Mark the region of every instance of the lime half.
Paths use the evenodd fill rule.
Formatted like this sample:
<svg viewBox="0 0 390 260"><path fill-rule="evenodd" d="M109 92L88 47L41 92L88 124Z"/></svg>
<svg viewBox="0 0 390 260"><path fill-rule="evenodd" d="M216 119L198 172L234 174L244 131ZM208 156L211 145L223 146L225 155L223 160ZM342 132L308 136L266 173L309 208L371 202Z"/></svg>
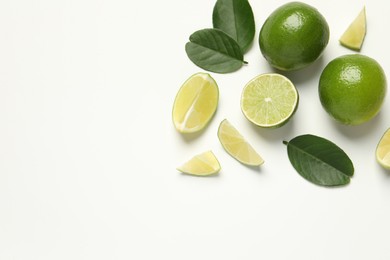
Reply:
<svg viewBox="0 0 390 260"><path fill-rule="evenodd" d="M364 7L359 14L355 19L349 26L339 40L342 45L350 49L360 51L361 48L366 34L366 16L365 7Z"/></svg>
<svg viewBox="0 0 390 260"><path fill-rule="evenodd" d="M206 176L215 174L219 172L221 168L220 164L216 157L212 151L207 151L205 152L197 155L192 158L181 166L176 169L180 171L181 172L187 174L199 176Z"/></svg>
<svg viewBox="0 0 390 260"><path fill-rule="evenodd" d="M244 87L241 98L241 109L246 118L257 126L269 128L275 128L284 125L293 115L297 109L299 98L298 91L290 80L281 74L273 73L263 74L258 76L253 79Z"/></svg>
<svg viewBox="0 0 390 260"><path fill-rule="evenodd" d="M222 145L228 154L240 162L247 165L254 166L258 166L264 163L264 161L262 158L254 149L244 138L233 125L231 125L229 121L225 119L220 124L218 131L218 137Z"/></svg>
<svg viewBox="0 0 390 260"><path fill-rule="evenodd" d="M390 170L390 128L389 128L382 137L378 144L377 148L376 149L376 158L380 165L381 165L385 168Z"/></svg>
<svg viewBox="0 0 390 260"><path fill-rule="evenodd" d="M198 73L193 75L187 80L186 80L177 93L174 103L172 112L173 122L177 130L182 133L192 133L197 132L203 129L214 115L218 104L219 90L216 82L208 73Z"/></svg>

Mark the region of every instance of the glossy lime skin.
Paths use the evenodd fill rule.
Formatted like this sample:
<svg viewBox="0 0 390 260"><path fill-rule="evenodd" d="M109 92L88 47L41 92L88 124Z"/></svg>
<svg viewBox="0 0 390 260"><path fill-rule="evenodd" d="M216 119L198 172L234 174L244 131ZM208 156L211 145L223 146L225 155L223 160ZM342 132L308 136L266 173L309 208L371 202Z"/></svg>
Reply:
<svg viewBox="0 0 390 260"><path fill-rule="evenodd" d="M333 60L326 66L321 75L319 83L319 98L324 109L335 119L343 124L354 125L361 124L368 121L377 115L380 110L385 98L387 87L386 77L382 68L378 62L371 58L360 54L353 54L341 56Z"/></svg>
<svg viewBox="0 0 390 260"><path fill-rule="evenodd" d="M311 6L300 2L292 2L281 6L274 11L266 20L261 29L259 37L259 43L261 52L270 65L280 70L288 71L301 69L311 64L321 56L329 41L329 27L327 22L318 10Z"/></svg>

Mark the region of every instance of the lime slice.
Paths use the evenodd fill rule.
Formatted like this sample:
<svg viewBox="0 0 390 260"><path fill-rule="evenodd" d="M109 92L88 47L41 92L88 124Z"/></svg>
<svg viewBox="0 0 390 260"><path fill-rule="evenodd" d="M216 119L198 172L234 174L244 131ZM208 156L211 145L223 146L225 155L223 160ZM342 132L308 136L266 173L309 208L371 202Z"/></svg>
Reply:
<svg viewBox="0 0 390 260"><path fill-rule="evenodd" d="M361 51L359 50L361 49L366 33L366 16L365 7L363 7L363 8L359 14L346 30L339 40L342 45L353 50Z"/></svg>
<svg viewBox="0 0 390 260"><path fill-rule="evenodd" d="M279 127L286 123L292 116L295 112L298 105L299 98L297 90L291 81L284 76L276 73L271 73L269 74L263 74L258 76L253 79L244 87L241 98L241 109L247 119L256 125L261 127L274 128Z"/></svg>
<svg viewBox="0 0 390 260"><path fill-rule="evenodd" d="M234 158L240 162L247 165L254 166L258 166L264 163L264 161L261 157L253 148L236 129L231 125L229 121L225 119L220 124L218 131L218 137L222 145L229 155L230 155Z"/></svg>
<svg viewBox="0 0 390 260"><path fill-rule="evenodd" d="M208 151L206 152L205 152L195 156L181 166L176 169L180 171L180 172L192 175L201 176L206 176L218 173L220 171L221 167L219 163L219 162L215 156L212 151Z"/></svg>
<svg viewBox="0 0 390 260"><path fill-rule="evenodd" d="M172 114L174 124L177 130L182 133L193 133L202 130L207 124L213 116L216 110L218 104L219 92L218 87L214 79L208 73L198 73L193 75L182 85L177 94L174 102Z"/></svg>
<svg viewBox="0 0 390 260"><path fill-rule="evenodd" d="M376 149L376 158L380 165L387 169L390 169L390 128L389 128L382 137L378 144L377 148Z"/></svg>

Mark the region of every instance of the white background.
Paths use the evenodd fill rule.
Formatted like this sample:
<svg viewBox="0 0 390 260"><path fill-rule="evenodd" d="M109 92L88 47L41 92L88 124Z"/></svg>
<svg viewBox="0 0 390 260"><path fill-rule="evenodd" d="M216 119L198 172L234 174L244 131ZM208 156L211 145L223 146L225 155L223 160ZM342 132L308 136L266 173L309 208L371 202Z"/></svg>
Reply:
<svg viewBox="0 0 390 260"><path fill-rule="evenodd" d="M243 85L258 74L273 71L261 55L258 45L258 34L265 19L274 9L287 1L250 0L256 20L256 36L252 47L245 57L249 64L236 72L228 74L211 74L220 87L220 100L217 112L210 124L200 135L182 136L172 127L171 112L174 98L182 83L191 75L202 70L190 62L183 48L189 36L195 30L212 27L212 10L215 2L208 0L131 1L127 0L1 0L0 5L0 260L61 259L182 259L191 260L281 259L390 260L390 173L382 169L375 161L375 148L381 136L390 125L390 96L386 99L381 113L370 122L359 126L343 126L333 121L322 108L317 93L319 75L326 64L335 57L353 52L339 45L338 38L366 4L368 31L361 53L376 59L390 77L390 39L388 30L390 5L384 0L306 1L316 7L327 18L331 31L330 42L322 58L304 71L287 74L300 92L300 105L293 119L280 129L270 130L256 128L244 118L240 109L240 97ZM355 174L349 186L339 188L324 188L309 183L296 173L289 161L283 141L307 133L322 136L338 144L354 162ZM264 157L266 163L257 170L245 167L226 154L216 136L218 125L224 118L228 119ZM207 178L185 176L175 169L194 155L212 149L223 167L218 176Z"/></svg>

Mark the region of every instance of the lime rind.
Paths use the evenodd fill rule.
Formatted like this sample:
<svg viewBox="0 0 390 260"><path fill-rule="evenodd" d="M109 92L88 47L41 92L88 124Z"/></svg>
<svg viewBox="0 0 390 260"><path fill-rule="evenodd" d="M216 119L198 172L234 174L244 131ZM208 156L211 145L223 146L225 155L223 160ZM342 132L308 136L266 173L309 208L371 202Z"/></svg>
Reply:
<svg viewBox="0 0 390 260"><path fill-rule="evenodd" d="M320 101L323 107L328 114L337 121L346 125L359 125L368 122L378 115L384 103L387 90L387 82L385 72L379 63L375 60L367 56L359 54L348 54L336 58L329 62L323 70L319 79L318 90Z"/></svg>
<svg viewBox="0 0 390 260"><path fill-rule="evenodd" d="M302 69L308 66L317 60L323 53L329 41L330 32L328 23L322 14L314 7L304 3L298 2L291 2L283 5L272 12L264 22L259 35L259 45L262 54L271 66L279 70L286 71L294 71Z"/></svg>
<svg viewBox="0 0 390 260"><path fill-rule="evenodd" d="M241 99L241 108L243 113L248 120L258 126L268 128L275 128L280 127L287 123L289 119L293 116L296 111L299 101L299 95L297 90L291 81L283 75L275 73L269 73L265 74L262 74L249 81L244 88Z"/></svg>
<svg viewBox="0 0 390 260"><path fill-rule="evenodd" d="M235 159L241 163L246 165L253 166L261 166L264 162L263 158L258 154L255 150L245 139L237 129L232 125L230 123L226 118L220 124L218 131L218 137L220 142L227 153Z"/></svg>

